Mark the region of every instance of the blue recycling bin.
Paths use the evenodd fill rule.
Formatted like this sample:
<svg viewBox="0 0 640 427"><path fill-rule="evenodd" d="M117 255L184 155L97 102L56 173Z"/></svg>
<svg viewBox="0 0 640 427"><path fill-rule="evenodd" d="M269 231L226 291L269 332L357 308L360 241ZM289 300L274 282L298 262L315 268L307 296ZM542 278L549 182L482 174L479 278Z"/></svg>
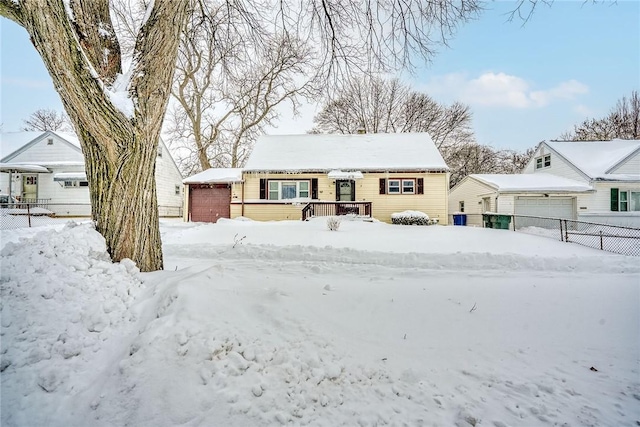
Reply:
<svg viewBox="0 0 640 427"><path fill-rule="evenodd" d="M453 221L454 225L462 226L466 226L466 221L467 219L466 214L453 214Z"/></svg>

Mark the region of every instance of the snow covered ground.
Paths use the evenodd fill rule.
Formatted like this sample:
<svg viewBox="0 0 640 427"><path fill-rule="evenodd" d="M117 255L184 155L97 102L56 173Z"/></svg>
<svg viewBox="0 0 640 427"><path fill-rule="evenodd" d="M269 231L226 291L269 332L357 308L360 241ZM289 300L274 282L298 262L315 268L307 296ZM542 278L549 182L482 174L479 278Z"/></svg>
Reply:
<svg viewBox="0 0 640 427"><path fill-rule="evenodd" d="M418 227L343 220L338 231L329 231L323 218L306 222L221 221L217 224L161 223L166 270L142 275L131 262L110 263L101 237L86 223L1 231L1 426L190 426L337 425L484 426L636 426L640 418L640 259L615 255L538 236L493 229L436 226Z"/></svg>

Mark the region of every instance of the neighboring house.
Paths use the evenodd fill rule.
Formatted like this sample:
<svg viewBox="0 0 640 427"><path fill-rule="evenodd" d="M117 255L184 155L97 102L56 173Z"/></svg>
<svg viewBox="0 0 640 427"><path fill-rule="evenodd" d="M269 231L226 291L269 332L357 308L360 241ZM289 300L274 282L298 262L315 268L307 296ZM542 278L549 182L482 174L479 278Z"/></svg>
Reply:
<svg viewBox="0 0 640 427"><path fill-rule="evenodd" d="M425 133L398 133L394 134L371 134L333 135L319 134L262 136L258 140L242 172L242 181L231 184L230 218L242 216L257 220L300 220L303 216L303 208L318 215L355 213L370 216L382 221L391 222L391 214L408 210L420 211L447 224L447 197L450 171L429 135Z"/></svg>
<svg viewBox="0 0 640 427"><path fill-rule="evenodd" d="M0 167L3 172L0 175L0 193L14 195L24 201L35 201L45 205L58 216L90 216L90 198L83 156L79 141L75 135L58 132L47 131L45 132L24 132L2 133L0 137ZM182 197L181 187L182 177L173 159L161 140L156 161L156 182L160 216L182 216Z"/></svg>
<svg viewBox="0 0 640 427"><path fill-rule="evenodd" d="M470 175L449 191L449 208L451 212L480 213L488 211L501 213L553 217L629 226L640 227L640 140L615 140L580 142L551 141L540 143L521 175Z"/></svg>

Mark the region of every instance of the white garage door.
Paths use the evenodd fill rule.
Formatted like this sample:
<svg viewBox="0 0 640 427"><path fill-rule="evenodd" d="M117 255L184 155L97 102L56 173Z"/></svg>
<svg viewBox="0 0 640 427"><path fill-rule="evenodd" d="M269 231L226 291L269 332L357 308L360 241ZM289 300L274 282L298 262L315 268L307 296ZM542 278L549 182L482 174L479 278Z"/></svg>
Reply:
<svg viewBox="0 0 640 427"><path fill-rule="evenodd" d="M515 200L515 215L527 215L543 217L570 219L574 219L574 199L570 197L520 197Z"/></svg>

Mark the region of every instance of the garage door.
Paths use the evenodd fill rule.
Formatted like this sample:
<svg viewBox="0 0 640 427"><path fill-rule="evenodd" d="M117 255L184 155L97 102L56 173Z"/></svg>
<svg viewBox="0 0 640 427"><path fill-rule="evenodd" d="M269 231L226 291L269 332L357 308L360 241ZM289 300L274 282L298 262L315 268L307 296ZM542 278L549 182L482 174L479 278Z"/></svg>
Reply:
<svg viewBox="0 0 640 427"><path fill-rule="evenodd" d="M190 220L194 222L216 222L220 218L230 218L230 211L231 189L225 184L223 185L194 185L190 186L190 202L189 206L190 212Z"/></svg>
<svg viewBox="0 0 640 427"><path fill-rule="evenodd" d="M520 197L515 200L515 215L527 215L543 217L570 219L574 219L574 198L568 197L560 197L556 198L552 197Z"/></svg>

